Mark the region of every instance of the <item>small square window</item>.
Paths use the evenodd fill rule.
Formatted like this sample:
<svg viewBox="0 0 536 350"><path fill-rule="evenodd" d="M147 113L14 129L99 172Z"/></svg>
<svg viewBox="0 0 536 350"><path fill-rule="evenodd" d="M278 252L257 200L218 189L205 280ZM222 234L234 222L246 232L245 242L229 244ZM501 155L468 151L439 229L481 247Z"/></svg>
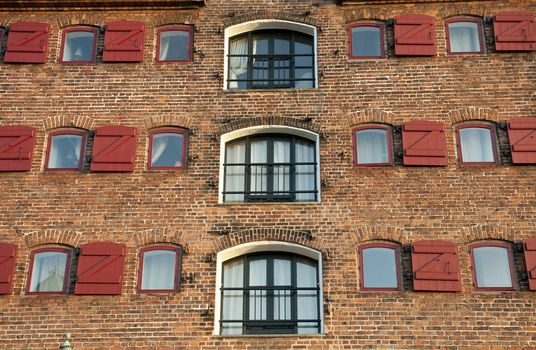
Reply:
<svg viewBox="0 0 536 350"><path fill-rule="evenodd" d="M151 132L150 136L149 155L149 169L162 170L170 169L171 170L183 169L185 167L186 147L186 140L187 134L186 130L180 129L162 129Z"/></svg>
<svg viewBox="0 0 536 350"><path fill-rule="evenodd" d="M456 128L458 145L458 149L459 163L467 165L475 165L498 164L498 159L496 145L496 137L494 129L492 125L484 124L464 124Z"/></svg>
<svg viewBox="0 0 536 350"><path fill-rule="evenodd" d="M375 166L392 165L392 152L391 129L387 126L364 126L362 127L358 127L353 130L354 156L354 164L359 167L364 166Z"/></svg>
<svg viewBox="0 0 536 350"><path fill-rule="evenodd" d="M384 57L384 28L383 24L375 23L357 23L359 24L354 24L349 27L349 54L350 58L380 58Z"/></svg>
<svg viewBox="0 0 536 350"><path fill-rule="evenodd" d="M467 17L455 18L446 21L447 41L448 54L483 53L482 26L481 20L477 18Z"/></svg>
<svg viewBox="0 0 536 350"><path fill-rule="evenodd" d="M46 163L45 168L48 170L81 170L83 164L83 160L85 137L85 133L74 131L62 131L58 132L52 133L49 136Z"/></svg>
<svg viewBox="0 0 536 350"><path fill-rule="evenodd" d="M63 63L95 63L95 57L97 37L97 28L71 28L63 31L61 55L60 60Z"/></svg>
<svg viewBox="0 0 536 350"><path fill-rule="evenodd" d="M191 62L192 42L192 28L188 27L174 26L176 27L168 27L158 30L157 35L157 62Z"/></svg>
<svg viewBox="0 0 536 350"><path fill-rule="evenodd" d="M362 290L373 290L380 291L401 290L400 267L400 256L398 247L391 244L383 243L369 243L359 247L360 273L360 286Z"/></svg>
<svg viewBox="0 0 536 350"><path fill-rule="evenodd" d="M139 292L175 292L179 290L180 264L180 248L172 246L153 246L141 250L140 255L140 261L139 286L138 288Z"/></svg>
<svg viewBox="0 0 536 350"><path fill-rule="evenodd" d="M62 294L67 292L69 273L70 260L71 254L70 250L61 248L45 248L31 252L30 265L30 271L29 281L27 289L27 293L41 293Z"/></svg>
<svg viewBox="0 0 536 350"><path fill-rule="evenodd" d="M478 243L471 246L471 259L473 270L473 274L475 289L480 290L515 290L515 282L511 247L508 244L499 242L486 242L484 243Z"/></svg>

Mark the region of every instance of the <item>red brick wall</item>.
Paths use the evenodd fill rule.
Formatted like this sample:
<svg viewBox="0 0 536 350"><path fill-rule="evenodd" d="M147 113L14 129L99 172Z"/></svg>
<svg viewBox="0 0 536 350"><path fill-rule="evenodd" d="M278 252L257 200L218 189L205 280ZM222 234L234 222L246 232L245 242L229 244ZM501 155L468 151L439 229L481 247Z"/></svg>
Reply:
<svg viewBox="0 0 536 350"><path fill-rule="evenodd" d="M464 120L486 120L500 123L515 117L536 117L536 52L498 53L493 50L492 24L484 21L487 41L484 55L447 56L443 20L454 15L490 16L498 12L516 11L536 14L536 5L523 1L499 1L339 6L334 2L275 1L210 0L204 8L187 10L43 11L0 12L0 26L19 21L40 21L53 25L46 65L17 65L0 63L0 125L29 125L38 130L31 172L0 174L0 241L19 245L12 294L0 296L0 349L58 348L64 331L71 331L74 345L79 349L168 348L212 349L231 348L272 349L307 348L315 349L364 348L530 348L536 345L536 293L528 291L523 260L517 251L518 292L473 292L468 244L478 239L517 241L536 236L536 166L511 166L506 130L498 128L501 166L461 167L457 162L454 126ZM214 307L216 265L213 254L238 243L267 239L291 241L323 251L325 334L312 336L244 337L213 336L214 315L199 310ZM275 122L320 132L322 203L218 204L220 135L232 129ZM313 24L322 29L318 36L319 89L305 90L223 91L223 28L249 19L288 19ZM443 239L459 244L462 285L460 294L412 292L411 278L405 277L403 292L364 293L359 290L356 245L369 240L390 240L405 244L424 239ZM112 241L128 245L122 296L25 296L31 250L44 245L68 245L74 247L93 241ZM414 119L441 121L446 125L448 167L405 167L397 157L393 167L353 168L351 128L363 123L378 122L399 125ZM131 173L96 173L84 172L52 173L43 171L47 134L58 127L77 127L91 130L111 123L139 128L135 171ZM435 16L438 50L437 57L395 57L391 46L386 60L347 60L347 23L362 19L388 20L407 12ZM139 20L147 24L143 63L113 64L75 65L58 64L61 29L74 24L102 25L113 20ZM183 274L194 273L194 282L185 282L177 294L137 294L138 249L151 242L172 242L188 248L182 262ZM189 137L189 164L185 171L147 171L148 129L163 125L177 125L195 130ZM155 64L156 28L171 23L195 25L193 62L189 64ZM227 229L230 235L218 237L207 231ZM400 133L394 133L395 149L401 150ZM387 43L393 43L392 27L387 28ZM313 239L295 231L311 230ZM411 271L408 258L403 263L406 272Z"/></svg>

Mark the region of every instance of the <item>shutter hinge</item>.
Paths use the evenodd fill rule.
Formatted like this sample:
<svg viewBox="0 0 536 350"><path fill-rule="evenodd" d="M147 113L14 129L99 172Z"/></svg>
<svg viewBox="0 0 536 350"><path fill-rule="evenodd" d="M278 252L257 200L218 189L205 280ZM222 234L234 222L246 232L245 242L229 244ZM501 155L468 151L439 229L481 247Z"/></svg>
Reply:
<svg viewBox="0 0 536 350"><path fill-rule="evenodd" d="M195 273L191 272L187 273L187 274L185 273L181 274L181 282L183 283L187 282L189 283L193 283L195 280Z"/></svg>
<svg viewBox="0 0 536 350"><path fill-rule="evenodd" d="M216 256L216 254L214 253L208 253L210 254L206 254L202 259L202 261L206 263L210 263L213 262Z"/></svg>
<svg viewBox="0 0 536 350"><path fill-rule="evenodd" d="M78 256L80 256L81 251L80 247L75 247L74 252L75 250L75 255Z"/></svg>
<svg viewBox="0 0 536 350"><path fill-rule="evenodd" d="M514 250L518 252L523 252L524 250L524 246L523 242L516 242L512 245L514 246Z"/></svg>
<svg viewBox="0 0 536 350"><path fill-rule="evenodd" d="M507 123L505 122L498 122L497 124L499 128L499 129L503 130L507 130Z"/></svg>
<svg viewBox="0 0 536 350"><path fill-rule="evenodd" d="M206 232L209 234L214 234L219 236L228 235L230 233L229 230L225 229L221 230L210 230Z"/></svg>
<svg viewBox="0 0 536 350"><path fill-rule="evenodd" d="M411 253L411 245L409 244L405 244L407 245L403 245L402 248L402 252L405 253Z"/></svg>
<svg viewBox="0 0 536 350"><path fill-rule="evenodd" d="M385 21L387 27L388 26L394 26L394 21L393 19L389 19Z"/></svg>

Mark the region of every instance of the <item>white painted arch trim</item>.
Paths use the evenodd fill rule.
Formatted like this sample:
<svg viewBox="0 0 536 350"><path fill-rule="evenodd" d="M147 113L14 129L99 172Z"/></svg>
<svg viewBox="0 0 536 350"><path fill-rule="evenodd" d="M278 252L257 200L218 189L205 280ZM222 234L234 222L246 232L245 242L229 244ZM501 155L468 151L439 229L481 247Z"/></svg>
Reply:
<svg viewBox="0 0 536 350"><path fill-rule="evenodd" d="M230 38L240 34L258 30L276 29L296 31L309 35L313 37L314 51L314 68L315 80L314 87L318 88L317 38L318 31L316 27L312 25L285 20L271 19L261 19L237 24L226 28L224 32L224 84L223 89L228 91L228 64L229 60L228 56L229 48L229 40Z"/></svg>
<svg viewBox="0 0 536 350"><path fill-rule="evenodd" d="M289 126L277 125L260 125L232 131L221 136L220 147L220 160L219 183L219 194L218 203L223 204L224 178L224 167L226 144L230 141L243 137L251 135L264 134L269 134L296 135L310 140L315 143L315 155L317 163L316 174L316 182L318 191L317 198L318 198L317 202L310 202L311 203L321 202L320 168L320 135L314 132L307 130Z"/></svg>
<svg viewBox="0 0 536 350"><path fill-rule="evenodd" d="M320 310L320 333L324 333L323 286L323 275L322 254L320 251L294 243L277 241L259 241L246 243L225 249L217 254L217 263L215 297L215 304L214 335L220 335L220 326L219 322L221 315L221 297L220 288L222 283L223 265L224 262L243 255L259 252L285 252L304 256L317 261L318 265L319 286L320 290L319 300Z"/></svg>

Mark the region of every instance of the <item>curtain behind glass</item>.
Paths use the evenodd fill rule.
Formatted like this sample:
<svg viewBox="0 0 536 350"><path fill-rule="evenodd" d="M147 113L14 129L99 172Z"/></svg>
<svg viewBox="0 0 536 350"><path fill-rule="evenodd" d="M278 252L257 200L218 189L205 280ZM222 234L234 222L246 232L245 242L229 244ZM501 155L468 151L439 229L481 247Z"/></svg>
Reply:
<svg viewBox="0 0 536 350"><path fill-rule="evenodd" d="M290 189L290 165L273 165L273 192L284 192L282 193L275 193L274 196L281 195L286 195ZM273 163L290 163L290 141L286 140L274 140L273 145Z"/></svg>
<svg viewBox="0 0 536 350"><path fill-rule="evenodd" d="M481 247L473 249L473 253L475 265L478 287L493 287L497 288L504 287L512 287L512 283L510 265L507 249L499 247Z"/></svg>
<svg viewBox="0 0 536 350"><path fill-rule="evenodd" d="M239 290L230 290L228 291L224 291L222 303L222 320L243 320L243 291ZM244 288L244 283L243 279L244 273L244 259L237 259L225 263L223 267L223 288ZM223 334L242 334L242 322L229 322L224 324L223 322L221 332Z"/></svg>
<svg viewBox="0 0 536 350"><path fill-rule="evenodd" d="M298 320L302 319L318 319L318 290L303 290L297 292L297 314ZM317 272L317 263L304 259L297 259L296 268L297 288L314 288L318 287ZM314 322L298 322L298 334L318 333L318 323Z"/></svg>
<svg viewBox="0 0 536 350"><path fill-rule="evenodd" d="M168 30L160 33L160 45L159 60L163 61L168 60L188 60L189 36L189 32L182 30Z"/></svg>
<svg viewBox="0 0 536 350"><path fill-rule="evenodd" d="M94 38L95 34L93 32L81 31L77 32L73 31L74 32L67 32L65 36L65 40L63 54L63 61L86 61L88 62L93 60L93 54Z"/></svg>
<svg viewBox="0 0 536 350"><path fill-rule="evenodd" d="M175 133L159 133L153 135L153 139L151 159L151 166L156 167L177 167L182 166L183 162L182 158L183 154L183 135Z"/></svg>
<svg viewBox="0 0 536 350"><path fill-rule="evenodd" d="M450 47L450 52L481 52L480 43L478 29L478 24L473 22L456 22L448 24Z"/></svg>
<svg viewBox="0 0 536 350"><path fill-rule="evenodd" d="M236 39L230 41L229 55L244 55L239 57L229 57L229 75L230 79L247 80L247 70L248 60L247 56L248 52L248 37ZM229 81L229 88L238 88L243 89L247 88L247 81L240 82L234 81Z"/></svg>
<svg viewBox="0 0 536 350"><path fill-rule="evenodd" d="M386 130L378 129L367 129L367 130L356 131L357 153L357 163L361 164L388 163L387 134Z"/></svg>
<svg viewBox="0 0 536 350"><path fill-rule="evenodd" d="M234 192L232 191L245 192L245 166L239 165L234 166L228 164L245 163L245 151L246 145L245 141L242 141L226 145L226 160L225 175L225 191ZM244 193L239 193L237 194L224 194L224 202L231 202L244 201Z"/></svg>
<svg viewBox="0 0 536 350"><path fill-rule="evenodd" d="M173 290L175 287L176 252L165 250L155 250L151 251L146 251L143 255L142 285L141 289L146 290Z"/></svg>
<svg viewBox="0 0 536 350"><path fill-rule="evenodd" d="M311 193L296 193L296 200L301 201L315 201L315 183L316 179L315 172L316 165L296 165L295 170L295 185L296 191L311 191ZM295 145L295 157L296 163L315 162L315 148L312 143L296 140Z"/></svg>
<svg viewBox="0 0 536 350"><path fill-rule="evenodd" d="M267 294L266 289L251 289L249 295L249 315L248 320L267 320ZM248 282L250 287L265 287L267 284L267 259L262 258L260 259L253 259L249 261L249 269Z"/></svg>
<svg viewBox="0 0 536 350"><path fill-rule="evenodd" d="M70 135L66 134L64 135L58 135L52 136L51 143L48 165L48 168L55 169L75 169L79 167L80 163L80 157L82 140L82 136L78 135Z"/></svg>
<svg viewBox="0 0 536 350"><path fill-rule="evenodd" d="M31 283L30 286L30 292L59 292L63 291L67 258L67 254L59 252L44 252L35 254L34 258Z"/></svg>
<svg viewBox="0 0 536 350"><path fill-rule="evenodd" d="M494 160L493 147L491 137L491 133L489 129L481 128L464 128L459 130L460 139L462 155L462 160L465 162L493 162Z"/></svg>
<svg viewBox="0 0 536 350"><path fill-rule="evenodd" d="M250 192L258 192L251 195L262 195L266 194L267 188L268 173L268 169L267 165L251 165L250 186ZM268 160L267 158L268 142L267 140L259 140L250 140L250 164L257 163L266 164Z"/></svg>

